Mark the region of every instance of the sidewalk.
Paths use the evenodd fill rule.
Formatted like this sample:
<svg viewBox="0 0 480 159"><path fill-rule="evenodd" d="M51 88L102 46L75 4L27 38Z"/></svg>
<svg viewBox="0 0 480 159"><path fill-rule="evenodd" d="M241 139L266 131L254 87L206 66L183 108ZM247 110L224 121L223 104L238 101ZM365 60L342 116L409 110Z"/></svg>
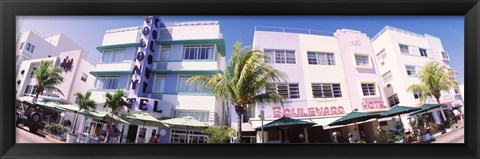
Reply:
<svg viewBox="0 0 480 159"><path fill-rule="evenodd" d="M460 127L456 128L453 128L447 129L447 133L441 134L442 133L437 133L433 135L432 136L436 139L438 139L450 134L464 128L465 127Z"/></svg>
<svg viewBox="0 0 480 159"><path fill-rule="evenodd" d="M43 137L48 140L55 143L66 143L64 142L49 136L47 133L31 133L34 134L38 136ZM21 125L17 126L17 127L26 131L29 131L29 128L22 125Z"/></svg>

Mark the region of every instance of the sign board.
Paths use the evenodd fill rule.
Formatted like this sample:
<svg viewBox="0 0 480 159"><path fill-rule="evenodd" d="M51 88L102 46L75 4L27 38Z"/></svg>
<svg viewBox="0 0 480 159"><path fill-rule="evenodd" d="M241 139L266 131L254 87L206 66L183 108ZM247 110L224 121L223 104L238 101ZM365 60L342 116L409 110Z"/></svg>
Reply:
<svg viewBox="0 0 480 159"><path fill-rule="evenodd" d="M141 110L140 111L156 112L168 117L171 116L171 112L173 108L171 104L161 101L157 99L147 98L148 92L150 92L153 87L153 81L154 75L152 75L153 62L156 56L159 52L157 41L160 35L160 28L162 24L160 17L154 16L145 16L144 23L141 32L140 40L136 55L134 59L134 66L132 70L132 75L130 80L130 84L131 88L128 94L128 100L132 105L132 110L135 111Z"/></svg>

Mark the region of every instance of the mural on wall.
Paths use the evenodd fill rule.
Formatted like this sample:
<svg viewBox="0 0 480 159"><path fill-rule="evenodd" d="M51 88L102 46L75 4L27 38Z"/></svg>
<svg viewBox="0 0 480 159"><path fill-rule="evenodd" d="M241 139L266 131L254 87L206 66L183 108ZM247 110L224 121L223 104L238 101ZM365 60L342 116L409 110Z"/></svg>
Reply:
<svg viewBox="0 0 480 159"><path fill-rule="evenodd" d="M71 70L73 63L73 58L69 58L67 55L63 60L60 66L61 66L61 67L64 71L65 72L69 72Z"/></svg>

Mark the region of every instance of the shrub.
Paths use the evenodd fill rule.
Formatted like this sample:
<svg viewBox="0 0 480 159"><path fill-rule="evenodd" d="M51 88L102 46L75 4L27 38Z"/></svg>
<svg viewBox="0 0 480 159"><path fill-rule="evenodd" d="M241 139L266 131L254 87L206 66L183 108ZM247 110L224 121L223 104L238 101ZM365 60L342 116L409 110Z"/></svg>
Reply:
<svg viewBox="0 0 480 159"><path fill-rule="evenodd" d="M229 127L225 126L211 126L204 130L204 133L209 135L209 143L227 143L231 138L235 136L235 130Z"/></svg>
<svg viewBox="0 0 480 159"><path fill-rule="evenodd" d="M47 125L46 128L49 131L53 134L56 135L61 136L66 132L69 130L63 126L59 124L53 123L51 123Z"/></svg>

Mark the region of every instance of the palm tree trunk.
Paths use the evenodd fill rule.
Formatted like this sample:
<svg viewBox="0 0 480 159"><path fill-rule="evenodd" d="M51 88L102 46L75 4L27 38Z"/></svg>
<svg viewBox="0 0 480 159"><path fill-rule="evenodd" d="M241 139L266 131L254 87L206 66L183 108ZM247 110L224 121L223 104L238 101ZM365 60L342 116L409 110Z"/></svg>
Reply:
<svg viewBox="0 0 480 159"><path fill-rule="evenodd" d="M443 106L440 106L440 111L445 122L447 121L446 116L443 109ZM440 97L435 97L438 104L441 104L439 98Z"/></svg>
<svg viewBox="0 0 480 159"><path fill-rule="evenodd" d="M237 112L237 143L241 143L241 136L242 126L241 128L242 122L242 112Z"/></svg>
<svg viewBox="0 0 480 159"><path fill-rule="evenodd" d="M33 100L34 103L37 102L38 98L40 93L38 92L36 92L36 94Z"/></svg>
<svg viewBox="0 0 480 159"><path fill-rule="evenodd" d="M74 134L75 132L75 130L78 118L78 112L76 112L75 115L75 119L73 124L72 131L71 133Z"/></svg>

